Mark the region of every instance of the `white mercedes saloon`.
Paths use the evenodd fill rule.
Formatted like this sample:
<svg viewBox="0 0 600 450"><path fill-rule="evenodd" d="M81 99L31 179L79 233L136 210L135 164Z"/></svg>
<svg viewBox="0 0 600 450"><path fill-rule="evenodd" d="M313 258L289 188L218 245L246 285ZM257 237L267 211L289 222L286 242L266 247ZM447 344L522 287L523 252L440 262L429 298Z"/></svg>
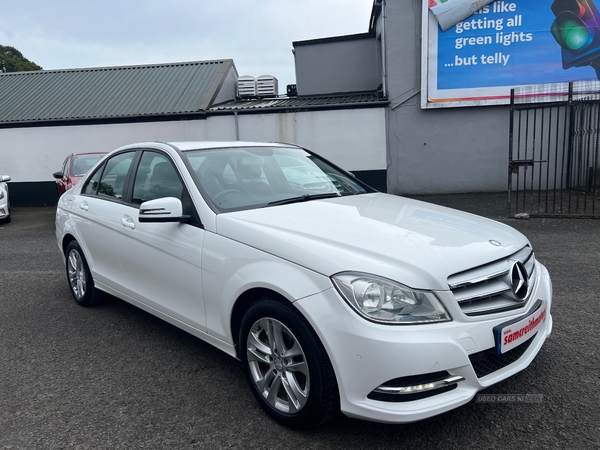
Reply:
<svg viewBox="0 0 600 450"><path fill-rule="evenodd" d="M185 330L239 359L257 402L276 420L294 428L309 428L323 423L340 411L350 417L389 423L411 422L437 415L471 401L477 392L526 368L535 358L552 329L552 287L547 269L537 261L528 239L509 226L477 216L376 191L311 151L289 144L237 142L143 143L121 147L103 158L75 187L60 197L56 214L56 239L65 262L68 283L75 301L83 306L93 305L107 292Z"/></svg>

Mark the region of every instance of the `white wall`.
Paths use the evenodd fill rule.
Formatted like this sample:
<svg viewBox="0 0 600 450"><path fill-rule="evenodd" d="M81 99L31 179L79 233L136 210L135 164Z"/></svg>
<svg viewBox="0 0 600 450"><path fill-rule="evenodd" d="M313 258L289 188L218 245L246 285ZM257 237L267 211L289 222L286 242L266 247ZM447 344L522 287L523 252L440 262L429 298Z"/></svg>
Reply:
<svg viewBox="0 0 600 450"><path fill-rule="evenodd" d="M371 170L386 170L386 156L385 108L368 108L279 114L239 115L240 140L259 141L264 140L295 143L321 155L343 168L350 171Z"/></svg>
<svg viewBox="0 0 600 450"><path fill-rule="evenodd" d="M221 121L209 128L206 120L121 124L45 127L0 129L0 172L10 175L13 182L48 181L53 180L52 173L60 170L65 157L70 153L76 152L101 151L107 152L124 145L140 141L171 140L193 140L222 139L226 136L235 139L235 132L228 134L226 128L234 129L232 119L229 128L226 121Z"/></svg>
<svg viewBox="0 0 600 450"><path fill-rule="evenodd" d="M143 141L236 140L235 116L231 115L210 117L206 120L196 120L165 122L64 126L0 129L0 173L10 175L13 182L52 181L52 173L60 170L65 157L71 152L110 151L123 145ZM363 109L274 114L238 114L240 139L252 141L263 140L295 143L312 150L348 170L380 170L386 168L385 113L384 108Z"/></svg>

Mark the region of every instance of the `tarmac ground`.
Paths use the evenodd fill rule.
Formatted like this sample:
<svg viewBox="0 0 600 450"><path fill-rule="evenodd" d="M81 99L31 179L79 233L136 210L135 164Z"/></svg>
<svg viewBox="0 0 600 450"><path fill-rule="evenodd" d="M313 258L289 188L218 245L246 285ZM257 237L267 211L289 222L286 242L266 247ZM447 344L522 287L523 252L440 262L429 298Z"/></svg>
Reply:
<svg viewBox="0 0 600 450"><path fill-rule="evenodd" d="M92 449L277 448L317 449L330 448L399 448L422 449L553 448L600 449L600 355L596 328L600 323L600 220L578 219L539 219L519 220L506 218L506 196L498 194L424 196L420 199L487 216L517 228L529 238L539 260L549 269L554 285L553 318L555 328L536 359L526 370L481 392L502 397L529 393L536 402L479 402L475 401L440 416L407 425L387 425L356 420L339 415L335 420L315 430L299 432L278 425L263 413L246 385L239 362L207 344L133 306L113 298L94 308L77 307L69 292L65 272L54 234L54 208L13 208L12 223L0 225L0 449L35 449L88 448Z"/></svg>

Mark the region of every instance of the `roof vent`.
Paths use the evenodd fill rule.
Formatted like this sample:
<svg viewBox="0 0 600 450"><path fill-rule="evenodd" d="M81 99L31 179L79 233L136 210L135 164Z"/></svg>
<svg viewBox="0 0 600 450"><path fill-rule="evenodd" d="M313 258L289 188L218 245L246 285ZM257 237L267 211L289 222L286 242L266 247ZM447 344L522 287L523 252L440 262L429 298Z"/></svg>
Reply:
<svg viewBox="0 0 600 450"><path fill-rule="evenodd" d="M237 83L238 89L238 97L257 97L257 80L252 76L245 76L240 76Z"/></svg>
<svg viewBox="0 0 600 450"><path fill-rule="evenodd" d="M295 84L288 84L287 87L287 93L288 97L294 97L298 95L297 92L297 85Z"/></svg>
<svg viewBox="0 0 600 450"><path fill-rule="evenodd" d="M259 97L274 97L278 96L278 80L274 76L268 75L262 75L257 77L256 83L257 87L257 93Z"/></svg>

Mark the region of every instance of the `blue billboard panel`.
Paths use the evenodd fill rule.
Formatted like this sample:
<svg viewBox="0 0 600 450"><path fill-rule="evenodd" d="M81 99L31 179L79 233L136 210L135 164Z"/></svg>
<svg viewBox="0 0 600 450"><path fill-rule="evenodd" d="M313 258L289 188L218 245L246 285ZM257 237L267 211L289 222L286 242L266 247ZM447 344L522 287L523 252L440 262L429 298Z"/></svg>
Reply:
<svg viewBox="0 0 600 450"><path fill-rule="evenodd" d="M600 14L595 3L600 0L496 0L479 11L446 31L441 30L432 14L428 16L428 46L424 47L427 52L427 102L456 102L473 100L480 103L488 98L495 103L506 103L512 87L526 85L574 81L599 78L596 69L600 67Z"/></svg>

